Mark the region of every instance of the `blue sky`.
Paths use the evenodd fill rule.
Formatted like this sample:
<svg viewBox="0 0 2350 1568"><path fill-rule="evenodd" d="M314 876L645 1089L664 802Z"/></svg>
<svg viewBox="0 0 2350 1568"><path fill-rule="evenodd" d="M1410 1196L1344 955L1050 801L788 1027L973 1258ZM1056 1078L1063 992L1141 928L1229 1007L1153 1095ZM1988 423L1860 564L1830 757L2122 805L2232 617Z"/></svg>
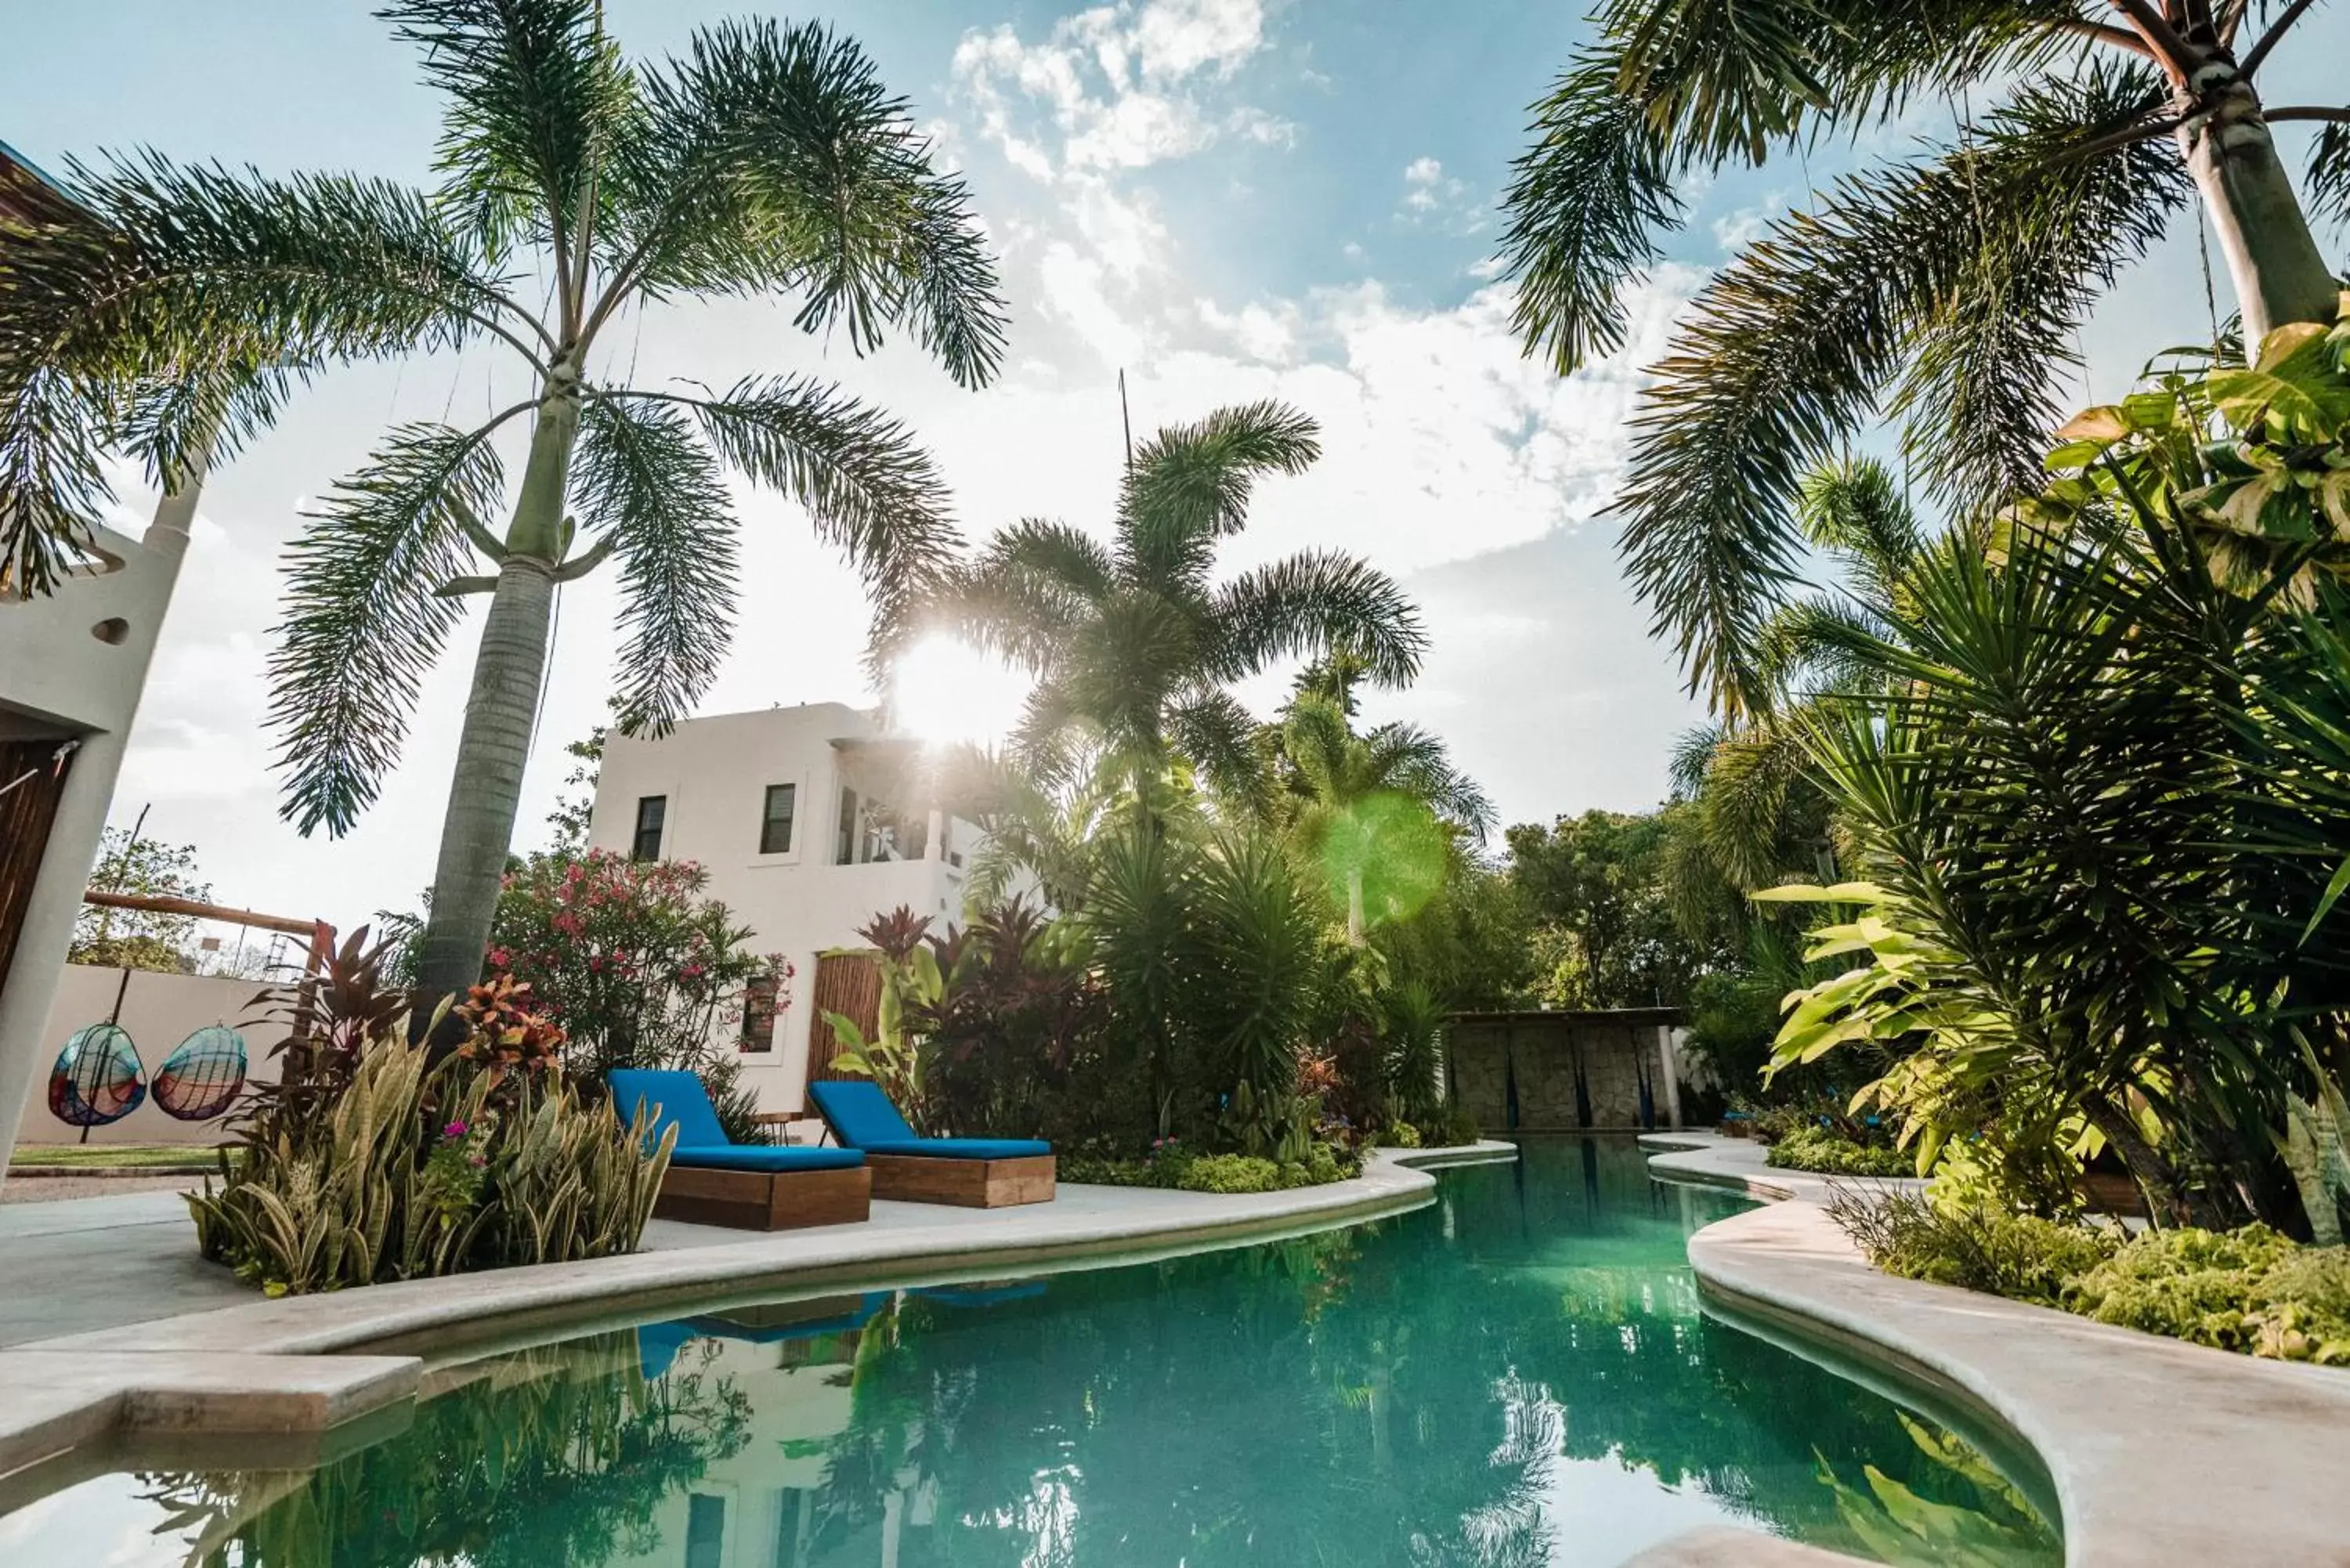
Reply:
<svg viewBox="0 0 2350 1568"><path fill-rule="evenodd" d="M1117 369L1128 370L1138 431L1262 395L1285 397L1324 423L1326 456L1311 475L1263 487L1253 528L1227 553L1232 567L1312 545L1356 549L1401 577L1425 607L1436 646L1421 683L1372 705L1440 730L1513 821L1657 799L1671 736L1699 716L1621 582L1601 510L1621 477L1625 417L1675 311L1740 237L1855 160L1839 149L1704 184L1669 264L1637 292L1633 344L1618 358L1563 381L1518 356L1490 272L1497 197L1532 101L1581 35L1578 6L1346 0L1124 0L1097 7L983 0L879 0L810 10L859 38L959 164L1002 254L1014 317L1012 356L996 388L967 394L911 352L892 348L865 362L790 330L787 305L744 301L656 311L611 339L645 381L818 369L909 420L940 456L973 535L1029 514L1106 525L1118 465ZM407 759L382 802L348 840L305 845L276 819L262 715L276 556L305 506L396 420L455 416L516 389L487 352L338 373L213 483L117 805L122 819L152 800L151 831L196 845L222 898L346 921L411 898L428 878L471 649L463 639L426 691ZM359 4L112 0L16 16L0 71L1 137L54 169L68 153L138 146L284 171L311 165L428 181L437 109L411 57ZM862 601L790 506L744 494L746 594L734 656L703 711L861 697ZM558 747L599 720L613 637L609 591L591 583L568 591L521 835L528 846L566 769ZM2091 389L2109 397L2149 350L2199 330L2203 313L2191 230L2129 278L2085 334ZM608 23L631 54L664 54L702 21L762 8L736 0L608 0ZM2285 97L2324 97L2324 62L2350 52L2350 19L2337 7L2278 63ZM1863 156L1900 150L1949 118L1939 105L1868 137ZM1280 691L1278 676L1250 691L1262 707ZM126 488L124 522L146 504Z"/></svg>

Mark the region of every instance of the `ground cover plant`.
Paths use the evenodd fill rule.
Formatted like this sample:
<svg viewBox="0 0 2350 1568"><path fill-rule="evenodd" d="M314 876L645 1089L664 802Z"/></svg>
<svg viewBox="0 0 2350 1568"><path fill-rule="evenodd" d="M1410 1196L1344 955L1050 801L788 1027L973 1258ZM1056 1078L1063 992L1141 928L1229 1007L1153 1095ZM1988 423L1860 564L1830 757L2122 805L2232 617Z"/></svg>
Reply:
<svg viewBox="0 0 2350 1568"><path fill-rule="evenodd" d="M1906 1195L1846 1193L1833 1200L1830 1214L1876 1265L1899 1276L1978 1290L2125 1326L2255 1356L2350 1366L2350 1247L2307 1247L2259 1224L2220 1233L2189 1226L2128 1235L2121 1231Z"/></svg>

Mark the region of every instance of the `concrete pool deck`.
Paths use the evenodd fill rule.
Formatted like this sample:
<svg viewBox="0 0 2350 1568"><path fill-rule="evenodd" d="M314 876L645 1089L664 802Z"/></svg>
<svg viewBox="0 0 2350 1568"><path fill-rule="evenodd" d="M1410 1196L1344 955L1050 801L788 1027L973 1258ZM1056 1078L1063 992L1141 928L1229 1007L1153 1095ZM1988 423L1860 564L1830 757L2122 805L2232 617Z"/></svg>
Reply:
<svg viewBox="0 0 2350 1568"><path fill-rule="evenodd" d="M654 1220L639 1251L619 1258L501 1270L270 1301L197 1255L184 1202L167 1192L0 1209L0 1510L34 1480L27 1468L120 1439L174 1440L202 1435L299 1439L415 1400L430 1366L515 1345L658 1316L666 1306L701 1310L871 1283L918 1285L1149 1259L1274 1239L1406 1211L1433 1200L1435 1167L1516 1158L1514 1145L1484 1143L1452 1149L1375 1151L1362 1177L1324 1187L1233 1196L1066 1184L1052 1203L983 1211L876 1200L869 1222L764 1234Z"/></svg>
<svg viewBox="0 0 2350 1568"><path fill-rule="evenodd" d="M1742 1187L1757 1196L1784 1199L1717 1221L1691 1237L1688 1253L1703 1292L1734 1321L1758 1322L1846 1363L1881 1369L2010 1433L2038 1459L2054 1490L2070 1568L2128 1564L2350 1564L2350 1494L2343 1447L2350 1428L2350 1372L2236 1355L1961 1289L1894 1278L1870 1267L1820 1206L1838 1179L1767 1168L1762 1149L1743 1140L1681 1133L1643 1137L1656 1175ZM1650 1555L1641 1568L1736 1561L1731 1557Z"/></svg>

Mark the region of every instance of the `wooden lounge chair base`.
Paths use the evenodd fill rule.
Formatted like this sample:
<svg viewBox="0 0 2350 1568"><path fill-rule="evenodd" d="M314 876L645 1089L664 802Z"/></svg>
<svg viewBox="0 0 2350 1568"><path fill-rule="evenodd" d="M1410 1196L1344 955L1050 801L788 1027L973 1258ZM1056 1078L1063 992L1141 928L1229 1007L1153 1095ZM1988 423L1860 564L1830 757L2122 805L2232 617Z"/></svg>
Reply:
<svg viewBox="0 0 2350 1568"><path fill-rule="evenodd" d="M685 1222L766 1231L867 1220L875 1187L874 1172L866 1167L775 1172L745 1171L672 1167L667 1170L653 1209L654 1217Z"/></svg>
<svg viewBox="0 0 2350 1568"><path fill-rule="evenodd" d="M1055 1157L1047 1155L993 1159L976 1159L868 1154L873 1196L884 1199L992 1208L1052 1201L1055 1187Z"/></svg>

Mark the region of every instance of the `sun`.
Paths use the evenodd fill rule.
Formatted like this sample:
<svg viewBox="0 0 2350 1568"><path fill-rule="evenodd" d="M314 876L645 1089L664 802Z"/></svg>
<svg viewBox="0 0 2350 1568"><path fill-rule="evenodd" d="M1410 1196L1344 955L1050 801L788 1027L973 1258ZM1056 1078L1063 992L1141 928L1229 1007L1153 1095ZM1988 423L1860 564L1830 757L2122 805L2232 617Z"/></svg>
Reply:
<svg viewBox="0 0 2350 1568"><path fill-rule="evenodd" d="M952 637L935 634L916 644L896 661L891 684L891 707L896 729L928 741L992 745L1001 742L1015 724L1032 682L1025 674Z"/></svg>

